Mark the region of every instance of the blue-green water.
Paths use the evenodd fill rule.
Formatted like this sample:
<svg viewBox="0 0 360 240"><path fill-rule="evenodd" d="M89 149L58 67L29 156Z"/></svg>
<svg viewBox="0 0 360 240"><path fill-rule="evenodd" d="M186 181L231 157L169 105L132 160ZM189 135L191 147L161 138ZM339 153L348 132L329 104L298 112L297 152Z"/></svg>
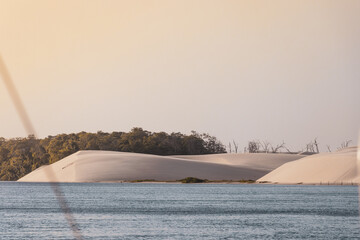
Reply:
<svg viewBox="0 0 360 240"><path fill-rule="evenodd" d="M358 188L354 186L298 186L215 184L161 184L84 183L80 184L60 184L78 224L84 239L360 239L360 232ZM0 182L0 239L72 239L72 233L49 185L41 183Z"/></svg>

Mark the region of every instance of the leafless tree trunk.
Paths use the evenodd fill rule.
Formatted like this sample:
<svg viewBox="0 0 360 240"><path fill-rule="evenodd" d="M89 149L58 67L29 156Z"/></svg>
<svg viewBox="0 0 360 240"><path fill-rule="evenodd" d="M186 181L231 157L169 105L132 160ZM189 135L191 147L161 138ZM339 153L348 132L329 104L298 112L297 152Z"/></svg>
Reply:
<svg viewBox="0 0 360 240"><path fill-rule="evenodd" d="M315 138L314 141L309 142L306 146L306 151L309 152L315 153L319 153L319 149L318 145L317 138Z"/></svg>
<svg viewBox="0 0 360 240"><path fill-rule="evenodd" d="M238 153L238 144L236 144L236 143L233 139L234 150L235 148L235 153Z"/></svg>
<svg viewBox="0 0 360 240"><path fill-rule="evenodd" d="M282 147L289 153L292 153L289 148L288 148L285 146Z"/></svg>
<svg viewBox="0 0 360 240"><path fill-rule="evenodd" d="M318 143L317 142L317 138L314 139L314 144L316 148L316 152L319 153Z"/></svg>
<svg viewBox="0 0 360 240"><path fill-rule="evenodd" d="M331 151L329 144L328 146L327 144L327 148L330 153Z"/></svg>
<svg viewBox="0 0 360 240"><path fill-rule="evenodd" d="M284 148L285 144L284 140L282 144L279 144L275 147L271 146L272 152L272 153L276 153L282 148Z"/></svg>
<svg viewBox="0 0 360 240"><path fill-rule="evenodd" d="M228 145L229 151L229 153L232 153L232 147L230 141Z"/></svg>
<svg viewBox="0 0 360 240"><path fill-rule="evenodd" d="M351 142L351 140L348 140L344 141L342 144L341 142L341 146L336 149L340 150L348 147L350 142Z"/></svg>
<svg viewBox="0 0 360 240"><path fill-rule="evenodd" d="M306 145L306 152L315 152L314 148L314 144L312 141Z"/></svg>
<svg viewBox="0 0 360 240"><path fill-rule="evenodd" d="M263 141L258 143L261 145L262 149L265 153L268 153L269 152L269 148L271 144L267 141Z"/></svg>

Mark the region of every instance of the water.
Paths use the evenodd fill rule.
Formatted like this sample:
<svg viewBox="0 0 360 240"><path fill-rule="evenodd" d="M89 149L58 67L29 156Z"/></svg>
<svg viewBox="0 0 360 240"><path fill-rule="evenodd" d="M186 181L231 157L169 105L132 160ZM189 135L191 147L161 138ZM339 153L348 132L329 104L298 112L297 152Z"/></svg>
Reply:
<svg viewBox="0 0 360 240"><path fill-rule="evenodd" d="M354 186L292 186L216 184L159 184L84 183L80 184L60 184L85 239L311 239L360 239L360 229L358 195L358 188ZM0 182L0 239L72 239L72 234L49 185L41 183Z"/></svg>

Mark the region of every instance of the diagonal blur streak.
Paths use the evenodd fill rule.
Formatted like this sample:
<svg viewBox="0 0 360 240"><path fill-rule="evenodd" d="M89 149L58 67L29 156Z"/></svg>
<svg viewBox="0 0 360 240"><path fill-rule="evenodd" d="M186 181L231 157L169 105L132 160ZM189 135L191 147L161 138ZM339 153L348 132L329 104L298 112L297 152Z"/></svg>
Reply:
<svg viewBox="0 0 360 240"><path fill-rule="evenodd" d="M28 135L34 135L36 138L36 133L28 115L19 95L9 73L0 53L0 73L7 89L12 100L18 113L22 123Z"/></svg>
<svg viewBox="0 0 360 240"><path fill-rule="evenodd" d="M14 84L7 68L0 53L0 75L3 80L17 111L23 125L28 135L33 135L36 139L37 135L36 132L32 124L24 106ZM64 193L63 193L54 173L50 165L45 171L51 187L54 193L64 215L72 231L73 235L75 239L79 240L83 239L75 219L72 214L65 197Z"/></svg>

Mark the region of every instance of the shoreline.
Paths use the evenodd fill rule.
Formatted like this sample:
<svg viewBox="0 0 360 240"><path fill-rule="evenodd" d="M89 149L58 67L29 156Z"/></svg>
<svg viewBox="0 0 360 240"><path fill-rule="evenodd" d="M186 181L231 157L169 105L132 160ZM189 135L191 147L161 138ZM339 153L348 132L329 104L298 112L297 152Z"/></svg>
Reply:
<svg viewBox="0 0 360 240"><path fill-rule="evenodd" d="M37 181L31 182L20 182L23 183L49 183L68 184L77 183L75 184L82 183L118 183L123 184L121 183L132 184L206 184L217 184L221 185L225 184L246 185L272 185L287 186L285 185L292 186L346 186L360 186L360 184L356 183L340 182L336 183L332 182L324 183L326 182L316 183L288 183L266 182L261 182L253 181L255 182L235 181L212 181L193 183L184 183L180 181L143 181L135 180L133 181L108 181L86 182L35 182ZM3 182L9 182L13 183L19 181L0 181L0 183Z"/></svg>

